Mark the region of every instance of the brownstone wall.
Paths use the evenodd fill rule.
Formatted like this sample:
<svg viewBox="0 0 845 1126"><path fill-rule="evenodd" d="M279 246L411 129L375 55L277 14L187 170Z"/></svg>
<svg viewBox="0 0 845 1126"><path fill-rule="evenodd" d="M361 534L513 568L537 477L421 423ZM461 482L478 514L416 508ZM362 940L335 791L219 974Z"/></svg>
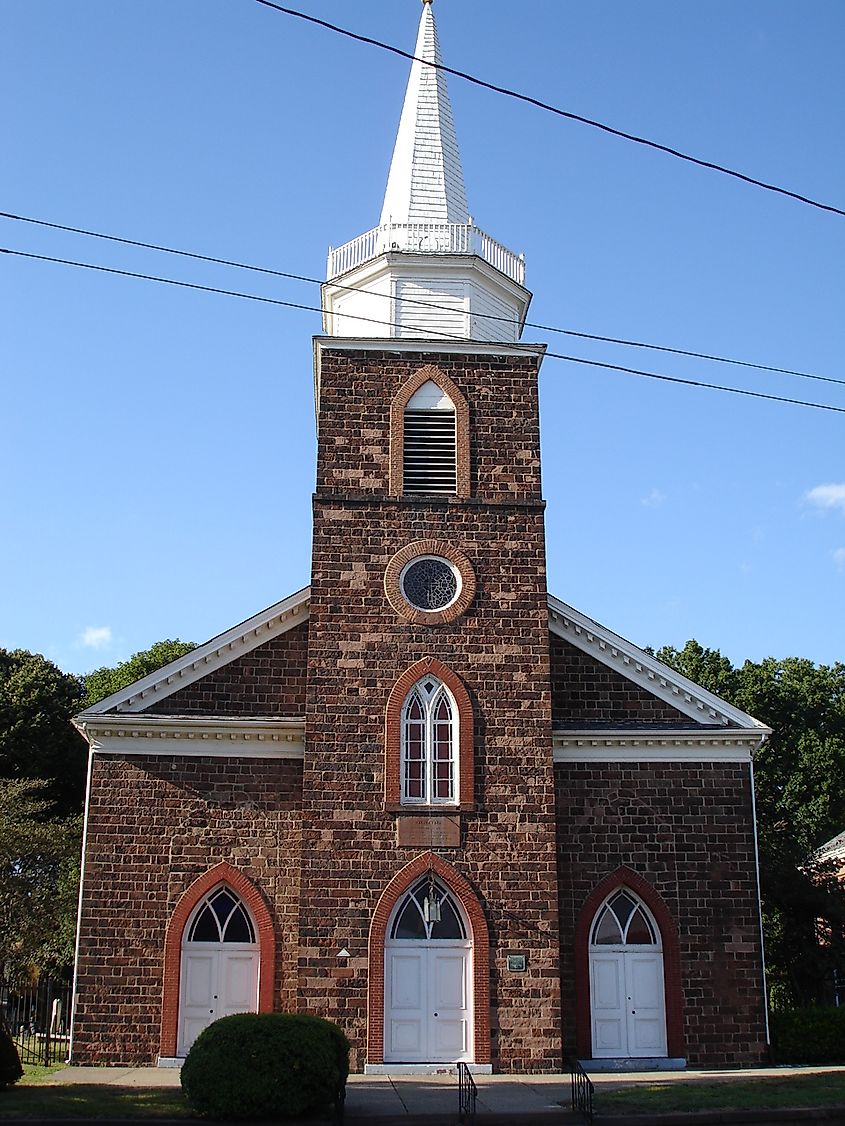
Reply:
<svg viewBox="0 0 845 1126"><path fill-rule="evenodd" d="M695 723L673 706L661 700L556 635L550 635L550 656L552 683L552 704L553 720L556 727L621 726L648 726L691 727Z"/></svg>
<svg viewBox="0 0 845 1126"><path fill-rule="evenodd" d="M212 672L148 708L149 713L171 715L276 716L294 717L304 715L307 672L308 623L306 621Z"/></svg>
<svg viewBox="0 0 845 1126"><path fill-rule="evenodd" d="M384 810L385 710L393 683L414 662L433 655L466 684L475 713L475 807L460 814L461 845L436 849L468 881L480 901L490 929L490 985L492 1012L492 1061L499 1070L548 1070L560 1067L553 803L543 514L540 490L535 359L332 352L323 354L317 496L315 500L304 799L300 980L310 1008L342 1022L353 1042L355 1067L363 1065L366 1039L368 930L376 905L391 879L425 847L397 846L397 813ZM428 362L447 372L471 405L471 499L388 499L389 407L397 388L415 367ZM474 601L460 619L439 625L414 624L393 611L384 593L384 573L390 558L407 543L428 538L446 539L469 557L478 581ZM528 954L528 972L508 974L503 963L509 951ZM344 945L353 953L348 969L337 967L336 952Z"/></svg>
<svg viewBox="0 0 845 1126"><path fill-rule="evenodd" d="M536 356L529 355L475 356L342 350L322 353L317 484L318 492L353 494L357 498L390 494L390 406L403 384L421 367L430 364L446 374L456 384L469 405L470 456L469 477L471 498L484 501L540 500L540 454Z"/></svg>
<svg viewBox="0 0 845 1126"><path fill-rule="evenodd" d="M760 939L749 771L748 764L563 763L555 767L558 841L564 1045L569 1054L576 1044L576 991L583 999L585 982L576 980L575 932L581 910L590 893L608 874L625 865L647 881L665 902L679 933L684 1054L692 1066L729 1066L760 1063L765 1055Z"/></svg>
<svg viewBox="0 0 845 1126"><path fill-rule="evenodd" d="M89 812L74 1054L75 1062L91 1064L154 1065L159 1053L162 1007L162 974L166 928L177 901L199 875L224 860L253 880L266 899L276 922L275 1006L282 1009L297 1008L297 926L299 883L301 764L296 761L158 757L95 757Z"/></svg>

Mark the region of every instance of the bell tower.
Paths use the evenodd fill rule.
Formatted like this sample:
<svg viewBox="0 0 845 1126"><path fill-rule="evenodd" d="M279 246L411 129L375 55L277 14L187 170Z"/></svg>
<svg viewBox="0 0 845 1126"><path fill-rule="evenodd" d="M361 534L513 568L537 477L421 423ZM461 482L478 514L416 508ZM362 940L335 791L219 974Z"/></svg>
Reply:
<svg viewBox="0 0 845 1126"><path fill-rule="evenodd" d="M318 450L314 519L303 798L299 987L303 1005L344 1024L357 1051L356 1065L374 1070L467 1062L481 1070L558 1070L562 1064L548 622L537 378L545 346L519 343L530 297L524 286L524 261L481 230L470 216L431 0L425 0L379 226L330 252L323 294L325 334L314 341Z"/></svg>

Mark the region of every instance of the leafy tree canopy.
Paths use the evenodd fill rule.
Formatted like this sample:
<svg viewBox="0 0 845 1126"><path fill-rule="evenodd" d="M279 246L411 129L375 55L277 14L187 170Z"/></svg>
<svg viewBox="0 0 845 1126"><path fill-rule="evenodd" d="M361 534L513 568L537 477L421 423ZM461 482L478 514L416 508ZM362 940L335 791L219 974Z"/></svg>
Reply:
<svg viewBox="0 0 845 1126"><path fill-rule="evenodd" d="M197 645L177 639L159 641L148 649L136 653L113 668L103 667L95 670L84 677L85 696L84 707L90 707L103 699L193 650Z"/></svg>
<svg viewBox="0 0 845 1126"><path fill-rule="evenodd" d="M84 739L71 726L71 717L81 709L84 689L79 678L64 673L43 656L20 650L0 650L0 779L42 779L50 782L44 792L45 800L55 801L59 813L65 814L80 809L84 798L86 767L86 751Z"/></svg>
<svg viewBox="0 0 845 1126"><path fill-rule="evenodd" d="M3 937L0 949L1 969L14 972L61 969L73 963L82 818L78 816L56 819L53 803L48 799L49 784L41 780L0 780L0 933Z"/></svg>
<svg viewBox="0 0 845 1126"><path fill-rule="evenodd" d="M768 659L735 667L720 653L691 640L680 650L665 647L655 654L661 660L772 728L772 734L755 757L755 779L766 950L770 980L795 1001L823 1000L833 964L845 958L845 888L839 876L842 862L821 863L814 854L822 845L845 829L845 665L823 666L802 658Z"/></svg>

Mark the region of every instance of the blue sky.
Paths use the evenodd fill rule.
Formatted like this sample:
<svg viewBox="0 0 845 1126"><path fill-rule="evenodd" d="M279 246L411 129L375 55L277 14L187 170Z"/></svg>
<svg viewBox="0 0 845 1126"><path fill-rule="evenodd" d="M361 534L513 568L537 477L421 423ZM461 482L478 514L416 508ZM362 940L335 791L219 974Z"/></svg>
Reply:
<svg viewBox="0 0 845 1126"><path fill-rule="evenodd" d="M321 331L318 315L1 255L0 260L0 465L3 549L0 553L0 646L41 651L70 672L114 663L166 636L203 641L308 583L314 463L311 336ZM319 277L327 251L377 224L409 63L242 0L63 0L5 0L0 21L1 210ZM540 375L550 591L639 644L676 644L694 637L737 660L797 655L828 663L845 658L845 415L689 389L548 359ZM450 80L471 211L481 227L526 257L532 322L735 357L845 379L845 220ZM435 11L446 62L490 80L841 207L845 206L845 7L840 0L597 3L436 0ZM317 288L0 220L0 245L317 305ZM528 331L524 335L567 354L845 406L845 387ZM418 0L299 0L304 11L412 50L420 9Z"/></svg>

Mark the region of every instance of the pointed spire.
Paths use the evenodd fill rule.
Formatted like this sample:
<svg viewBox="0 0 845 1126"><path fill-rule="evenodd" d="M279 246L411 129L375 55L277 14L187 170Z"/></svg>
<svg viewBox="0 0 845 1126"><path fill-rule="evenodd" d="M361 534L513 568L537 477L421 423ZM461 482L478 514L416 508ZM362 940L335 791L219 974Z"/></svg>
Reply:
<svg viewBox="0 0 845 1126"><path fill-rule="evenodd" d="M415 51L416 60L412 65L391 165L380 224L425 222L468 224L469 217L462 169L444 71L425 64L442 62L431 0L423 0L423 9Z"/></svg>

